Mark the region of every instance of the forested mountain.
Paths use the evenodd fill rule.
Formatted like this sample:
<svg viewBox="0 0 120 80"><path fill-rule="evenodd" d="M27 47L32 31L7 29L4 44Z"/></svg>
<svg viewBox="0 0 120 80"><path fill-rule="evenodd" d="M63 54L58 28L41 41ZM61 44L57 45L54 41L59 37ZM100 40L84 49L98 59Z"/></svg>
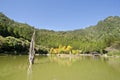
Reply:
<svg viewBox="0 0 120 80"><path fill-rule="evenodd" d="M120 50L120 17L118 16L111 16L101 21L99 21L97 25L88 27L84 29L80 29L71 31L57 31L41 29L35 29L36 31L36 49L46 49L48 50L53 47L57 47L60 45L66 46L68 45L72 46L73 49L78 49L82 50L83 54L85 52L90 52L97 51L102 53L107 47L112 47L117 49L119 48ZM28 51L29 46L29 42L31 38L32 34L34 30L34 27L29 25L25 23L20 23L10 19L6 16L4 14L0 13L0 51L2 52L6 51L10 51L11 49L11 47L13 51L18 51L16 52L23 51ZM17 48L20 46L21 46L21 49L23 48L23 50L21 50ZM13 39L13 44L12 42ZM43 50L38 50L41 51ZM10 47L10 50L9 49Z"/></svg>

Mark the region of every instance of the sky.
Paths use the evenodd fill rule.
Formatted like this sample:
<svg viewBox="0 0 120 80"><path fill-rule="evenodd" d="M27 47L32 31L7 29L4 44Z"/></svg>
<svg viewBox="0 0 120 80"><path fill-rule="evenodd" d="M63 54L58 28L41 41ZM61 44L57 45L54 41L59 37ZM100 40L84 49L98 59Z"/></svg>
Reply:
<svg viewBox="0 0 120 80"><path fill-rule="evenodd" d="M1 12L10 18L18 22L25 23L26 23L39 29L46 29L58 31L63 31L79 29L84 28L91 26L92 26L96 25L98 21L103 20L109 16L120 16L120 0L0 0L0 12Z"/></svg>

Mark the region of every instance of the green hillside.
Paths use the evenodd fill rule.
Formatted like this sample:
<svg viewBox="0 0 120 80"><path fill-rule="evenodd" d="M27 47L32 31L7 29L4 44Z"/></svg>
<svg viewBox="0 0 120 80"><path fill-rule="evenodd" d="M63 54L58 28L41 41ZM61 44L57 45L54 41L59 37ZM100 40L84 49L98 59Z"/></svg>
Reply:
<svg viewBox="0 0 120 80"><path fill-rule="evenodd" d="M35 29L36 31L36 40L35 38L36 46L36 51L39 52L43 53L49 51L49 49L53 47L54 48L60 46L58 45L68 46L68 45L72 46L73 49L77 49L82 50L82 53L89 52L87 53L93 52L97 52L95 51L102 53L107 49L107 51L110 51L111 48L116 50L119 51L120 47L120 17L118 16L111 16L101 21L99 21L97 25L88 27L84 29L80 29L71 31L58 31L39 29ZM12 51L21 52L28 52L29 47L29 43L31 39L32 34L34 30L34 27L29 25L25 23L20 23L10 19L2 13L0 13L0 52Z"/></svg>

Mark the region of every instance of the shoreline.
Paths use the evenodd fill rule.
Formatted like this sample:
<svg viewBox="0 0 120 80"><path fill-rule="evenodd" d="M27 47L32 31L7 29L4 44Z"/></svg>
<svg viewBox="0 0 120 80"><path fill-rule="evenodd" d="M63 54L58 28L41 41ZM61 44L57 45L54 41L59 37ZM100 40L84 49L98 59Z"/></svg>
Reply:
<svg viewBox="0 0 120 80"><path fill-rule="evenodd" d="M92 57L96 57L94 56L98 57L111 58L120 58L120 55L116 55L110 56L106 54L96 54L98 55L92 54L51 54L47 53L49 54L35 54L35 56L49 56L47 57L52 56L54 56L62 58L75 57L73 58L81 56L85 56L88 57L86 56ZM8 54L0 53L0 56L16 56L29 55L27 54Z"/></svg>
<svg viewBox="0 0 120 80"><path fill-rule="evenodd" d="M106 54L101 54L97 55L91 54L75 54L77 55L71 54L47 54L47 56L54 56L62 58L75 57L84 56L88 57L86 56L93 57L97 57L98 55L98 57L111 58L120 58L120 56L119 55L109 56Z"/></svg>

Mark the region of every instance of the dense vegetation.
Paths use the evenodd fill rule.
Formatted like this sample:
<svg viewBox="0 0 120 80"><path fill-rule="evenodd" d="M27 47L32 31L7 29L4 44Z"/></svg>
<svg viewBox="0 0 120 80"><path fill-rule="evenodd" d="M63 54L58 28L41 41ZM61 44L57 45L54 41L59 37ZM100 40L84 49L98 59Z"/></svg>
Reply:
<svg viewBox="0 0 120 80"><path fill-rule="evenodd" d="M114 51L119 53L120 47L120 17L116 16L111 16L101 21L99 21L97 25L88 27L84 29L80 29L71 31L59 31L57 32L52 30L36 29L36 40L35 38L36 46L36 52L41 53L47 53L47 51L50 51L50 48L56 48L60 46L60 45L64 46L68 46L69 45L75 50L81 50L81 53L86 53L95 52L104 53L105 50L109 51L114 50ZM25 23L20 23L10 19L4 15L5 14L0 13L0 52L12 51L21 52L27 52L29 48L29 44L32 34L35 28Z"/></svg>

